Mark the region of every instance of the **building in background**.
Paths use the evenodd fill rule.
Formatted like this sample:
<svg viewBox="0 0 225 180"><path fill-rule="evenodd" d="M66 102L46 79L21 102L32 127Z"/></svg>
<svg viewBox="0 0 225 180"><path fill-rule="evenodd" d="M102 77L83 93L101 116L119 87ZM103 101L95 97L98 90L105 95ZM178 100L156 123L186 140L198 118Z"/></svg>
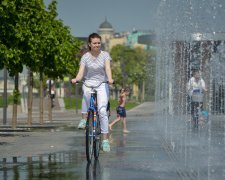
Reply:
<svg viewBox="0 0 225 180"><path fill-rule="evenodd" d="M109 51L109 47L110 41L113 37L114 35L114 30L112 26L107 20L106 18L105 21L102 23L100 25L98 29L98 33L102 38L103 51L104 50Z"/></svg>
<svg viewBox="0 0 225 180"><path fill-rule="evenodd" d="M150 30L135 30L137 29L133 28L132 32L115 32L112 25L105 19L106 20L102 23L100 25L97 31L98 33L102 38L102 49L108 51L109 53L113 46L115 46L119 44L133 48L138 47L140 47L146 50L153 48L153 45L150 46L146 44L140 43L139 42L140 37L146 36L153 37L154 35L154 33Z"/></svg>

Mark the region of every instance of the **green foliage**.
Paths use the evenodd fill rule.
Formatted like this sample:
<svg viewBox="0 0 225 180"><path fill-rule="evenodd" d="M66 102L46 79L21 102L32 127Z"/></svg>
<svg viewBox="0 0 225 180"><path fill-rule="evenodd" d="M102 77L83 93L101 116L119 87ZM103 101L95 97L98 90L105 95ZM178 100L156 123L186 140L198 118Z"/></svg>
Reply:
<svg viewBox="0 0 225 180"><path fill-rule="evenodd" d="M75 55L79 53L81 42L71 35L69 26L64 26L62 20L56 19L58 14L56 10L57 1L53 1L46 9L42 0L27 0L19 1L15 0L7 1L5 0L0 2L0 56L1 60L0 65L0 70L5 66L8 70L11 76L13 76L17 73L22 71L23 64L25 65L34 72L38 72L42 68L47 75L53 78L62 77L70 73L71 74L75 75L78 67L79 58Z"/></svg>
<svg viewBox="0 0 225 180"><path fill-rule="evenodd" d="M128 83L134 83L138 84L140 81L146 80L147 76L147 71L151 71L155 71L155 63L152 58L152 55L156 54L155 53L154 51L147 51L141 48L134 48L134 49L126 47L122 45L117 45L112 48L110 53L113 59L112 69L113 71L113 75L115 75L117 79L117 83L118 82L122 83L122 73L123 57L125 61L125 72L128 77Z"/></svg>
<svg viewBox="0 0 225 180"><path fill-rule="evenodd" d="M138 103L131 101L127 101L126 104L126 108L125 106L126 110L127 110L131 109L137 106L138 105L140 105ZM119 101L110 99L109 102L110 100L110 108L112 109L116 109L118 106L118 102Z"/></svg>
<svg viewBox="0 0 225 180"><path fill-rule="evenodd" d="M13 90L13 97L18 100L19 99L21 95L19 91L17 90Z"/></svg>
<svg viewBox="0 0 225 180"><path fill-rule="evenodd" d="M9 95L8 93L7 100L7 106L10 105L14 104L13 103L13 95ZM0 108L4 107L3 106L3 96L0 95ZM18 104L20 104L20 101L18 101Z"/></svg>
<svg viewBox="0 0 225 180"><path fill-rule="evenodd" d="M134 49L126 47L122 45L117 45L112 48L110 53L112 57L113 61L112 68L113 78L115 79L116 83L122 86L123 72L122 73L123 63L123 59L125 62L125 68L126 84L139 84L141 81L146 80L147 76L147 67L146 69L147 63L147 56L149 52L144 50L140 48L134 48Z"/></svg>
<svg viewBox="0 0 225 180"><path fill-rule="evenodd" d="M69 104L69 97L65 97L64 99L63 97L65 106L66 109L70 109ZM76 109L76 100L73 96L71 99L71 109ZM78 109L81 109L82 98L78 98Z"/></svg>

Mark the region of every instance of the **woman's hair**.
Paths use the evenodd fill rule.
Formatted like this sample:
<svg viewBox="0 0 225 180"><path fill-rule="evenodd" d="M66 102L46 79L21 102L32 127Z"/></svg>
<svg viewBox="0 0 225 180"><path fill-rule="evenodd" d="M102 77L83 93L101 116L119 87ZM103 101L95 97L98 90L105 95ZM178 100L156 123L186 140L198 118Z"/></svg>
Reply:
<svg viewBox="0 0 225 180"><path fill-rule="evenodd" d="M192 69L192 73L193 77L196 73L200 73L200 70L198 69L194 69L193 71Z"/></svg>
<svg viewBox="0 0 225 180"><path fill-rule="evenodd" d="M89 35L88 39L88 43L91 43L91 39L95 38L99 38L101 41L101 36L100 35L96 33L93 33ZM91 50L91 48L88 44L88 49Z"/></svg>

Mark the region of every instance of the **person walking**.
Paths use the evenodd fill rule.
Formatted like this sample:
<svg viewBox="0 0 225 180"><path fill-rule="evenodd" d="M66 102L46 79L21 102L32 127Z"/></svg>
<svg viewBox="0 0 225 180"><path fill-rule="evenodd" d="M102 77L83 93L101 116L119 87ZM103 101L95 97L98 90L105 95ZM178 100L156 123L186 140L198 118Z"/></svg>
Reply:
<svg viewBox="0 0 225 180"><path fill-rule="evenodd" d="M54 107L55 95L55 84L54 80L48 80L46 81L47 89L47 97L50 97L52 100L52 109ZM51 81L50 92L49 94L49 85Z"/></svg>
<svg viewBox="0 0 225 180"><path fill-rule="evenodd" d="M101 127L102 139L103 139L102 144L103 151L110 151L110 146L108 138L108 118L106 110L107 110L107 105L109 97L109 90L108 85L113 84L114 80L112 79L111 64L112 59L107 51L101 51L101 36L96 33L93 33L89 35L88 41L88 45L89 51L82 56L78 73L76 78L72 79L72 83L76 83L81 80L84 75L85 83L91 86L95 85L107 80L109 82L107 84L103 83L99 87L94 89L97 91L98 109ZM79 129L84 129L86 125L86 115L90 102L90 91L91 89L83 85L82 88L83 92L82 107L82 118L78 126Z"/></svg>
<svg viewBox="0 0 225 180"><path fill-rule="evenodd" d="M117 119L116 119L111 123L109 125L109 129L112 130L112 126L114 125L121 120L122 117L123 119L123 131L124 133L128 133L131 132L127 130L127 122L126 111L125 107L127 99L127 97L130 93L130 89L129 88L125 88L123 91L122 89L118 99L118 104L119 106L117 108Z"/></svg>

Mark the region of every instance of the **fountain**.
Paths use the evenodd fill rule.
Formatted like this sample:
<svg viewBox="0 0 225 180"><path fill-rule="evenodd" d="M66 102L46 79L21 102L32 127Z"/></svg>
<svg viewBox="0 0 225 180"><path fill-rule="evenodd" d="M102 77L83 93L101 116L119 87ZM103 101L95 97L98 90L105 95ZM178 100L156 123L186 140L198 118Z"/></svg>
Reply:
<svg viewBox="0 0 225 180"><path fill-rule="evenodd" d="M177 172L183 174L185 170L189 177L196 179L220 179L225 177L224 165L218 165L219 169L215 176L215 159L222 155L225 148L225 125L224 121L225 117L225 23L222 22L225 18L225 1L221 0L162 0L158 9L156 20L157 24L155 29L157 46L156 65L156 81L155 100L156 118L164 138L172 152L176 152L174 156L180 162L181 166L177 168ZM200 70L201 76L205 81L208 92L204 94L203 107L210 113L209 120L204 126L194 130L190 125L191 121L190 108L190 99L187 93L187 84L192 75L195 70ZM213 152L218 149L217 155ZM225 163L224 159L220 162Z"/></svg>
<svg viewBox="0 0 225 180"><path fill-rule="evenodd" d="M190 108L187 97L187 83L196 69L200 69L202 78L204 79L209 90L204 99L204 107L213 114L225 114L225 58L225 24L221 22L225 15L225 4L222 0L218 1L202 0L194 1L188 0L182 1L176 0L170 1L162 0L157 16L158 25L156 30L158 46L157 58L156 101L163 104L163 110L170 114L187 114ZM157 109L161 111L158 107Z"/></svg>

